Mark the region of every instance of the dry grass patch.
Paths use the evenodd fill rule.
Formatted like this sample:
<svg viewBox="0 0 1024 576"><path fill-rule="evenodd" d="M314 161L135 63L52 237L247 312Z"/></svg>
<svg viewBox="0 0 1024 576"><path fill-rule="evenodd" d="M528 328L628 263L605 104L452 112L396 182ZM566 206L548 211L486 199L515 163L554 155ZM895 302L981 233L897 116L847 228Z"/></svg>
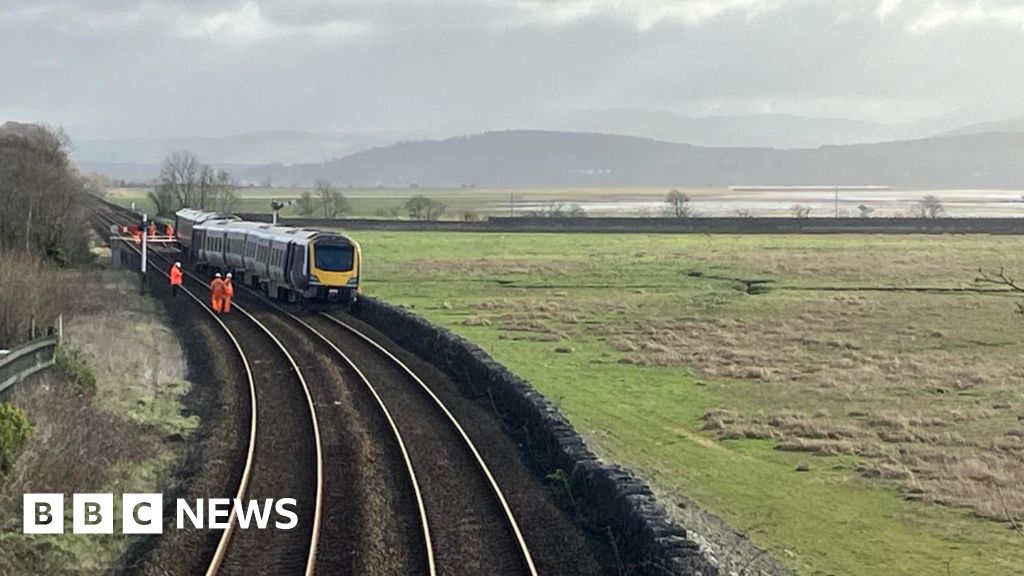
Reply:
<svg viewBox="0 0 1024 576"><path fill-rule="evenodd" d="M970 331L985 322L979 320L980 309L967 301L933 314L922 314L913 294L902 296L837 295L795 311L765 318L684 318L637 321L623 325L609 340L629 363L658 366L689 366L704 375L758 382L753 392L789 409L767 409L761 414L743 414L731 407L705 413L702 427L719 439L775 439L777 449L825 455L858 455L872 461L860 470L867 477L898 482L909 497L968 508L985 517L1005 521L1008 515L1024 518L1024 431L1014 419L1024 400L1016 386L1024 375L1020 352L1002 345L969 348L948 338L951 333L966 341L976 338ZM976 337L998 342L1002 335L981 333ZM1014 321L1005 310L1002 322Z"/></svg>

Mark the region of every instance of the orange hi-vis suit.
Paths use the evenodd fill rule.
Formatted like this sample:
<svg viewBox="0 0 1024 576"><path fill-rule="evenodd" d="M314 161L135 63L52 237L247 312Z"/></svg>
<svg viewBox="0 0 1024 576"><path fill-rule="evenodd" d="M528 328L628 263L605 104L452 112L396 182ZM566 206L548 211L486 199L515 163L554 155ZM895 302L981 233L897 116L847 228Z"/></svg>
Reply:
<svg viewBox="0 0 1024 576"><path fill-rule="evenodd" d="M234 291L232 280L229 278L225 278L223 284L222 312L227 313L231 312L231 302L233 297Z"/></svg>
<svg viewBox="0 0 1024 576"><path fill-rule="evenodd" d="M223 308L224 292L224 282L222 278L216 278L210 283L211 295L211 305L215 313L221 313Z"/></svg>
<svg viewBox="0 0 1024 576"><path fill-rule="evenodd" d="M183 281L183 274L180 267L176 265L172 265L169 274L170 283L172 291L172 296L176 296L178 287L182 285Z"/></svg>
<svg viewBox="0 0 1024 576"><path fill-rule="evenodd" d="M157 228L155 223L154 222L150 222L147 231L147 235L151 238L157 236Z"/></svg>
<svg viewBox="0 0 1024 576"><path fill-rule="evenodd" d="M172 239L174 239L175 234L175 230L172 224L167 224L165 228L165 234Z"/></svg>

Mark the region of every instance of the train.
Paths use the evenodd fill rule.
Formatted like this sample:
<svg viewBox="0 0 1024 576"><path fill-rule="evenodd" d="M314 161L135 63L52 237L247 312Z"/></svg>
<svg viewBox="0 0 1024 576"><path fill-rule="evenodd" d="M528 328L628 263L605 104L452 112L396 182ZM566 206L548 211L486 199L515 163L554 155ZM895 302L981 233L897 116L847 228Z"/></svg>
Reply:
<svg viewBox="0 0 1024 576"><path fill-rule="evenodd" d="M233 215L185 208L175 213L175 238L190 261L202 268L233 273L235 280L262 291L272 298L288 302L327 302L354 303L360 294L361 248L356 241L340 233L247 221Z"/></svg>

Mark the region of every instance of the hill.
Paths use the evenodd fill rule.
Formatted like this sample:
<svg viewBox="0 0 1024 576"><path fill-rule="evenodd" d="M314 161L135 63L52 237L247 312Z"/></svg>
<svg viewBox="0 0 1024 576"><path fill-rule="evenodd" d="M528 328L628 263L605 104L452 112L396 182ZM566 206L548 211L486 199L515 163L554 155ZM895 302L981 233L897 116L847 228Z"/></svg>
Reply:
<svg viewBox="0 0 1024 576"><path fill-rule="evenodd" d="M80 163L94 165L151 165L161 163L167 155L175 151L190 150L206 162L216 164L252 164L314 162L336 158L360 149L384 144L392 141L382 137L370 135L352 135L340 136L288 131L262 131L219 137L204 137L87 139L76 141L72 158Z"/></svg>
<svg viewBox="0 0 1024 576"><path fill-rule="evenodd" d="M987 122L972 124L944 132L944 135L964 135L988 133L1013 132L1024 132L1024 117L1017 119L1009 119Z"/></svg>
<svg viewBox="0 0 1024 576"><path fill-rule="evenodd" d="M237 177L255 183L268 176L280 184L309 185L321 177L342 186L430 186L447 187L463 185L525 187L606 186L680 186L877 184L906 187L1024 187L1024 133L989 133L880 143L784 150L765 148L710 148L619 135L516 130L437 140L404 143L362 151L325 163L239 168Z"/></svg>

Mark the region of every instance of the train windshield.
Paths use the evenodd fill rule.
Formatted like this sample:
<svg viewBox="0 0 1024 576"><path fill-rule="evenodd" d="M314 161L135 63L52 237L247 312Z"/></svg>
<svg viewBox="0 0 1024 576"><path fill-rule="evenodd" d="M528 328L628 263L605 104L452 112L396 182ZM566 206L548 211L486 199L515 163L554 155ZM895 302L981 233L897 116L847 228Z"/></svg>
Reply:
<svg viewBox="0 0 1024 576"><path fill-rule="evenodd" d="M353 246L348 246L317 243L315 246L315 265L317 269L334 272L348 271L353 268Z"/></svg>

